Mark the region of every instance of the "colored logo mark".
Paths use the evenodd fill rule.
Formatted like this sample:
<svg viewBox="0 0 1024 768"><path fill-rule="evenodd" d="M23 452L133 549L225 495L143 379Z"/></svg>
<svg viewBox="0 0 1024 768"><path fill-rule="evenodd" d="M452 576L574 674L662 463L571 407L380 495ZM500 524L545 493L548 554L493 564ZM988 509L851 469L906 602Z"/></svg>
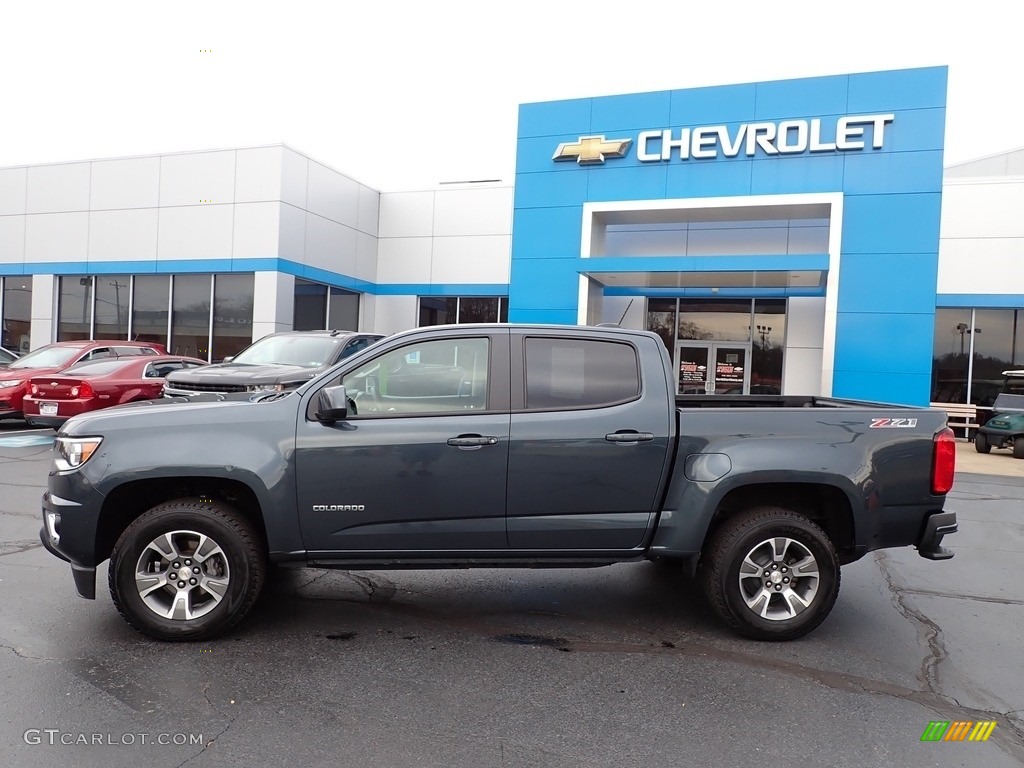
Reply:
<svg viewBox="0 0 1024 768"><path fill-rule="evenodd" d="M920 740L924 742L953 741L987 741L997 725L997 721L930 721L923 733Z"/></svg>
<svg viewBox="0 0 1024 768"><path fill-rule="evenodd" d="M559 144L552 158L554 160L575 160L579 165L604 163L606 157L624 157L632 139L619 139L607 140L603 134L598 136L582 136L575 142L564 142Z"/></svg>

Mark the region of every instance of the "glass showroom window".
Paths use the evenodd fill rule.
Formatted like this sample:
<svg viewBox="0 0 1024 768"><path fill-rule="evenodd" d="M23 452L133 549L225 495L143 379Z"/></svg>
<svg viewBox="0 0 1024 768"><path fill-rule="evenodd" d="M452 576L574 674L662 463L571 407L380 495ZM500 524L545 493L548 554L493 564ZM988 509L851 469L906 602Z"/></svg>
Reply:
<svg viewBox="0 0 1024 768"><path fill-rule="evenodd" d="M324 329L357 330L359 311L359 293L297 278L295 281L293 325L293 330L320 330Z"/></svg>
<svg viewBox="0 0 1024 768"><path fill-rule="evenodd" d="M30 351L31 307L32 284L30 276L1 277L2 289L0 293L0 315L3 329L1 346L15 353L24 354Z"/></svg>
<svg viewBox="0 0 1024 768"><path fill-rule="evenodd" d="M214 291L213 336L212 340L211 359L217 361L229 356L234 356L252 342L254 279L252 274L215 275Z"/></svg>
<svg viewBox="0 0 1024 768"><path fill-rule="evenodd" d="M169 352L180 355L186 355L209 359L209 342L210 336L212 279L212 275L176 275L172 285L172 318L171 341Z"/></svg>
<svg viewBox="0 0 1024 768"><path fill-rule="evenodd" d="M170 292L170 275L140 275L133 278L131 339L135 340L158 343L166 347L168 339Z"/></svg>
<svg viewBox="0 0 1024 768"><path fill-rule="evenodd" d="M1002 383L1002 371L1024 367L1024 309L957 309L936 309L933 350L932 386L931 401L943 403L968 403L990 408Z"/></svg>
<svg viewBox="0 0 1024 768"><path fill-rule="evenodd" d="M131 280L130 275L99 275L93 277L95 297L93 338L102 339L128 339Z"/></svg>
<svg viewBox="0 0 1024 768"><path fill-rule="evenodd" d="M507 297L421 297L419 311L419 327L447 324L507 322L508 314Z"/></svg>
<svg viewBox="0 0 1024 768"><path fill-rule="evenodd" d="M93 285L93 278L88 276L62 276L58 278L59 288L57 341L92 339Z"/></svg>

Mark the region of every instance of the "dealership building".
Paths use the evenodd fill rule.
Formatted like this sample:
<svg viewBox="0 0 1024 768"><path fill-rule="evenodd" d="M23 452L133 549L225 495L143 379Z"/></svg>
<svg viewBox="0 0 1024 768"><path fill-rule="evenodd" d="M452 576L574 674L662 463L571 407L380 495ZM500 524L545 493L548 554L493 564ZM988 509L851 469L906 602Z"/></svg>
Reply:
<svg viewBox="0 0 1024 768"><path fill-rule="evenodd" d="M284 145L0 168L0 306L4 346L23 352L59 339L128 338L161 342L174 352L219 360L269 332L291 329L344 328L390 333L420 325L457 322L608 323L652 330L662 337L676 373L678 392L818 394L916 404L932 401L990 404L1001 371L1024 363L1024 149L944 168L947 69L936 67L577 99L520 105L515 182L441 184L436 189L381 193Z"/></svg>

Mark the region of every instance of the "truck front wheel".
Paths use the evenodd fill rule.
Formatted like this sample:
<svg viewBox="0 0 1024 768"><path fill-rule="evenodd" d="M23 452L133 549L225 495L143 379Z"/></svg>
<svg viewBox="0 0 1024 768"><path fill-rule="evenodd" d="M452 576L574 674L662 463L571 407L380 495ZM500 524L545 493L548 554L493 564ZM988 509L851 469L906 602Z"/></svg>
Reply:
<svg viewBox="0 0 1024 768"><path fill-rule="evenodd" d="M795 639L812 631L827 617L837 599L840 582L840 565L832 542L821 528L800 514L781 508L764 507L746 511L724 522L711 538L701 562L702 578L705 593L713 609L727 625L740 634L753 639L775 641Z"/></svg>
<svg viewBox="0 0 1024 768"><path fill-rule="evenodd" d="M173 641L210 639L227 631L242 619L255 602L264 584L267 560L261 540L243 516L222 502L189 497L157 505L132 522L121 535L111 554L108 575L109 590L117 609L134 628L155 639Z"/></svg>

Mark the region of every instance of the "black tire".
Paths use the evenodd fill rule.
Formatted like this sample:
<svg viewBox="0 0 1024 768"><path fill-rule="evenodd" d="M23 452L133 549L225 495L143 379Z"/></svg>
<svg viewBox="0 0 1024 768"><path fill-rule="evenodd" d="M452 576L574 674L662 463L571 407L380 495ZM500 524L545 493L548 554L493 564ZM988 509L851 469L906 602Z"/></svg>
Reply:
<svg viewBox="0 0 1024 768"><path fill-rule="evenodd" d="M991 452L992 447L984 434L979 432L975 438L975 448L978 453L987 454Z"/></svg>
<svg viewBox="0 0 1024 768"><path fill-rule="evenodd" d="M792 640L809 633L825 620L837 599L840 583L840 564L833 544L821 528L800 514L782 508L764 507L749 510L726 520L710 539L701 562L701 579L705 594L714 611L735 632L752 639L770 641ZM812 557L816 575L800 576L788 567L803 561L805 570L811 569L807 556ZM774 540L786 542L780 559L775 556ZM751 563L741 573L741 568L748 557ZM792 608L795 601L800 610Z"/></svg>
<svg viewBox="0 0 1024 768"><path fill-rule="evenodd" d="M246 519L231 507L219 501L185 497L157 505L132 522L119 538L112 552L108 572L108 585L113 602L125 620L137 630L155 639L167 641L207 640L224 634L244 618L259 596L266 580L267 558L263 542ZM144 579L151 579L145 599L135 577L139 568ZM161 557L157 548L151 547L159 541L170 555ZM170 617L178 608L180 612L195 612L194 616ZM193 579L178 582L178 573Z"/></svg>
<svg viewBox="0 0 1024 768"><path fill-rule="evenodd" d="M1024 459L1024 436L1016 436L1013 441L1012 454L1014 458L1020 459Z"/></svg>

